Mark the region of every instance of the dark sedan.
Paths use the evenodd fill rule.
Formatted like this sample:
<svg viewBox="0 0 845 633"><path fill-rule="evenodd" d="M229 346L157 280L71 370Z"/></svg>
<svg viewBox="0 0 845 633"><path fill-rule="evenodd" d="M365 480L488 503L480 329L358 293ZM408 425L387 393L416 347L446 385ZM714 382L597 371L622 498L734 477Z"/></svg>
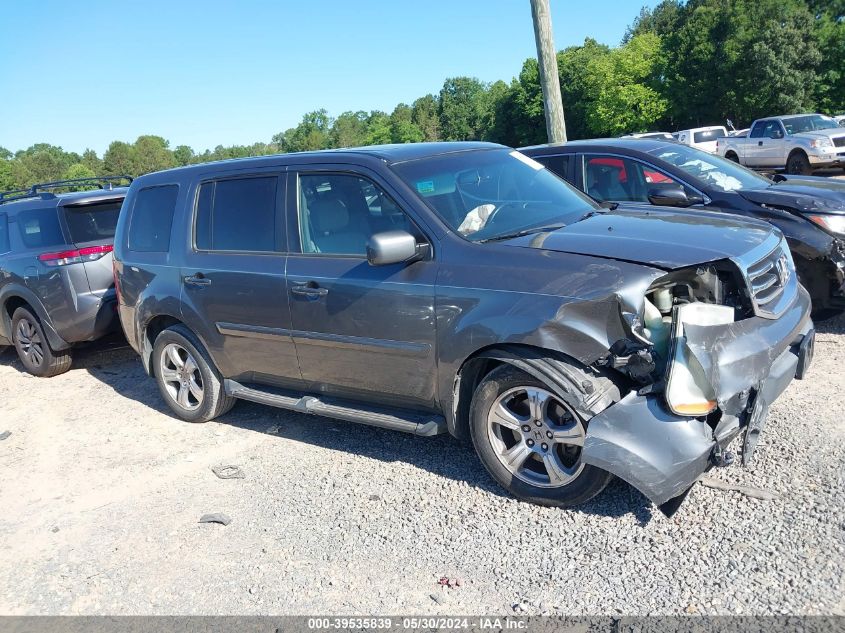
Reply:
<svg viewBox="0 0 845 633"><path fill-rule="evenodd" d="M594 139L563 144L528 147L521 150L599 201L651 203L655 205L698 208L727 212L767 220L782 230L788 241L802 282L811 294L816 319L826 318L845 310L845 183L821 178L775 176L774 181L720 157L684 145L656 140L630 139Z"/></svg>

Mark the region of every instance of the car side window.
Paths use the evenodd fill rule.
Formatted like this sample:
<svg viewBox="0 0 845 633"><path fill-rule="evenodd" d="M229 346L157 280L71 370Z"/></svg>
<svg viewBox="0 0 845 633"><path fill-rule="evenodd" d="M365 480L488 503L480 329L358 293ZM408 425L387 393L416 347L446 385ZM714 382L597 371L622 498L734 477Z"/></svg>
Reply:
<svg viewBox="0 0 845 633"><path fill-rule="evenodd" d="M770 120L766 125L763 131L763 136L767 138L778 139L783 137L783 132L779 122L776 120Z"/></svg>
<svg viewBox="0 0 845 633"><path fill-rule="evenodd" d="M569 172L569 167L572 156L571 154L561 154L563 155L535 157L535 159L557 175L571 183Z"/></svg>
<svg viewBox="0 0 845 633"><path fill-rule="evenodd" d="M130 251L143 252L169 252L170 236L178 191L178 185L164 185L144 188L137 193L130 217L127 246Z"/></svg>
<svg viewBox="0 0 845 633"><path fill-rule="evenodd" d="M8 218L6 213L0 213L0 254L10 252L10 243L8 229Z"/></svg>
<svg viewBox="0 0 845 633"><path fill-rule="evenodd" d="M601 201L611 201L615 202L630 201L648 203L649 190L662 187L682 187L688 195L693 195L693 191L667 174L637 160L613 156L588 155L584 156L584 179L586 191L593 197Z"/></svg>
<svg viewBox="0 0 845 633"><path fill-rule="evenodd" d="M383 189L366 178L347 174L300 174L299 179L298 204L298 218L302 253L366 256L366 241L375 233L391 230L403 230L419 237L420 233L416 226Z"/></svg>
<svg viewBox="0 0 845 633"><path fill-rule="evenodd" d="M64 245L66 241L60 226L56 207L49 207L24 210L18 213L16 221L19 227L21 239L26 248L37 248Z"/></svg>
<svg viewBox="0 0 845 633"><path fill-rule="evenodd" d="M285 249L283 244L277 244L277 217L276 208L278 177L274 175L216 180L202 183L198 193L195 221L195 245L198 250L251 252L272 252Z"/></svg>
<svg viewBox="0 0 845 633"><path fill-rule="evenodd" d="M749 134L749 138L760 138L764 137L764 131L770 121L757 121L752 128Z"/></svg>

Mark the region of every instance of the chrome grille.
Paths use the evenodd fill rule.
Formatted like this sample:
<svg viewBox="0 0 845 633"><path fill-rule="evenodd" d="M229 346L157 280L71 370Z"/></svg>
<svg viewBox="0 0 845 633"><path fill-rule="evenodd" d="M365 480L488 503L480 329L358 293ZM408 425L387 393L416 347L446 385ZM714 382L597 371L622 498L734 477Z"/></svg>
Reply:
<svg viewBox="0 0 845 633"><path fill-rule="evenodd" d="M841 147L845 146L845 136L840 136L842 137L837 137L832 139L833 143L835 147Z"/></svg>
<svg viewBox="0 0 845 633"><path fill-rule="evenodd" d="M777 312L777 308L792 277L795 273L790 255L784 246L780 245L767 255L749 266L746 273L750 286L750 290L758 312L770 314Z"/></svg>

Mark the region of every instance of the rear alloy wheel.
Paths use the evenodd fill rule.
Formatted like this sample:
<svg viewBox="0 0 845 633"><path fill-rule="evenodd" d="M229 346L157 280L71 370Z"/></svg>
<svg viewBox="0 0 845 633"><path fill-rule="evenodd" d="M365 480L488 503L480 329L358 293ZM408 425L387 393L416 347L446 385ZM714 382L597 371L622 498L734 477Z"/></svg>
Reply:
<svg viewBox="0 0 845 633"><path fill-rule="evenodd" d="M797 151L790 155L787 161L787 173L795 175L809 175L813 172L807 155L800 151Z"/></svg>
<svg viewBox="0 0 845 633"><path fill-rule="evenodd" d="M491 373L478 387L472 405L470 426L473 443L484 465L495 479L517 498L545 505L566 506L585 502L600 492L612 478L609 473L581 462L581 452L586 436L586 425L573 408L541 382L511 366L503 366Z"/></svg>
<svg viewBox="0 0 845 633"><path fill-rule="evenodd" d="M222 378L203 347L190 330L182 325L175 325L162 331L155 340L152 357L153 370L161 393L168 405L179 418L192 422L206 422L228 411L236 401L225 393Z"/></svg>
<svg viewBox="0 0 845 633"><path fill-rule="evenodd" d="M67 372L71 365L72 360L69 351L56 351L51 348L38 318L27 308L21 307L15 310L12 320L12 332L13 342L21 362L28 373L41 377L51 377Z"/></svg>

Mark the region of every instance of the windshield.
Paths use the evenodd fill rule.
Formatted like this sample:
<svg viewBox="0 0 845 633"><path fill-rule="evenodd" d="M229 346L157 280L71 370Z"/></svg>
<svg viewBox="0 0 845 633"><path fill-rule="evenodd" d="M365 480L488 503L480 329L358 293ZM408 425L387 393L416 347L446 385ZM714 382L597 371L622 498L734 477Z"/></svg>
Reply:
<svg viewBox="0 0 845 633"><path fill-rule="evenodd" d="M113 239L122 202L119 201L65 208L65 217L72 242L77 244L94 241L109 241Z"/></svg>
<svg viewBox="0 0 845 633"><path fill-rule="evenodd" d="M733 162L718 156L684 145L662 147L652 152L656 157L669 163L679 168L708 185L724 192L765 187L771 185L771 181Z"/></svg>
<svg viewBox="0 0 845 633"><path fill-rule="evenodd" d="M819 130L832 129L839 127L837 123L833 118L817 114L786 118L781 120L786 130L789 135L806 132L810 132Z"/></svg>
<svg viewBox="0 0 845 633"><path fill-rule="evenodd" d="M599 207L593 200L576 190L536 161L516 151L504 149L454 153L400 163L393 166L395 171L451 228L472 241L494 239L534 228L567 225Z"/></svg>

